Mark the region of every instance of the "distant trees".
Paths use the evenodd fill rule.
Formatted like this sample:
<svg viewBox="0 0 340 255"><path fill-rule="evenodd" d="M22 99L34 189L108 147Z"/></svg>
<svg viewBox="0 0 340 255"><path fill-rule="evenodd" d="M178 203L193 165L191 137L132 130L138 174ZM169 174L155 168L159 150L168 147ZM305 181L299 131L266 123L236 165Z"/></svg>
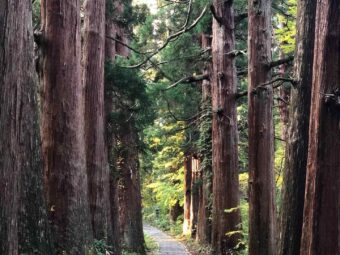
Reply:
<svg viewBox="0 0 340 255"><path fill-rule="evenodd" d="M184 208L183 217L183 234L186 235L190 234L191 226L190 216L191 214L190 207L191 209L191 195L192 189L191 191L192 175L192 164L191 155L185 155L184 160L184 203L183 210Z"/></svg>
<svg viewBox="0 0 340 255"><path fill-rule="evenodd" d="M201 184L199 188L199 200L200 198L197 225L197 233L196 238L200 243L211 243L211 234L212 228L211 224L212 202L212 179L213 175L212 170L211 150L212 146L211 135L212 137L211 114L211 85L210 78L212 74L212 64L210 59L204 63L203 74L208 77L202 81L202 90L201 109L203 113L201 117L203 120L200 124L199 128L198 149L198 153L200 161L200 176ZM201 41L202 49L205 50L211 48L211 36L208 34L202 34ZM208 30L212 29L209 25Z"/></svg>

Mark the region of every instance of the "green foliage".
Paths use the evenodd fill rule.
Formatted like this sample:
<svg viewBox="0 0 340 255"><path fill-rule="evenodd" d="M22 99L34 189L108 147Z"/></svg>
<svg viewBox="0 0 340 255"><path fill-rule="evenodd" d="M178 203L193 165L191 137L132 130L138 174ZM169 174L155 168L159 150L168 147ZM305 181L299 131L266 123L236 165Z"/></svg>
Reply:
<svg viewBox="0 0 340 255"><path fill-rule="evenodd" d="M278 3L274 3L274 10L276 11L276 15L274 16L275 36L276 41L283 53L288 54L294 52L295 48L296 21L297 7L296 0L287 0L285 1L279 1Z"/></svg>
<svg viewBox="0 0 340 255"><path fill-rule="evenodd" d="M151 100L148 95L145 81L141 77L138 71L134 69L125 69L117 65L112 64L111 62L107 62L105 66L105 91L107 95L112 94L113 95L115 108L109 116L109 121L117 133L124 131L129 120L133 119L136 129L140 131L154 120L154 111Z"/></svg>
<svg viewBox="0 0 340 255"><path fill-rule="evenodd" d="M33 25L34 29L38 29L40 27L41 21L40 4L40 0L37 0L33 2L32 7L32 13Z"/></svg>
<svg viewBox="0 0 340 255"><path fill-rule="evenodd" d="M151 237L147 235L144 236L146 247L147 255L159 255L159 246L157 242Z"/></svg>
<svg viewBox="0 0 340 255"><path fill-rule="evenodd" d="M181 150L181 145L184 141L184 132L179 132L168 136L166 142L164 142L158 137L158 133L151 129L145 131L147 142L152 150L154 151L154 159L152 162L152 174L148 176L148 184L144 186L144 201L147 206L147 194L152 194L153 196L151 203L156 202L159 207L165 212L178 201L183 205L183 181L184 177L183 168L183 162L184 154ZM166 132L173 129L174 125L165 125L158 121L154 122L159 128L159 132ZM183 126L183 123L177 122L175 127Z"/></svg>

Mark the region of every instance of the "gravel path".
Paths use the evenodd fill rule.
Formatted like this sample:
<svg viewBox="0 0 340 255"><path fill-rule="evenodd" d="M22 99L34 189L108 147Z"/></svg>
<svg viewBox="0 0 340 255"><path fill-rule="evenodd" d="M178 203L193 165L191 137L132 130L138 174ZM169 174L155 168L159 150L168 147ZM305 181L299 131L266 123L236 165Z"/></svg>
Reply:
<svg viewBox="0 0 340 255"><path fill-rule="evenodd" d="M160 249L160 255L190 255L190 254L186 249L184 245L175 239L158 229L151 226L147 225L144 224L144 233L148 235L154 239L159 245Z"/></svg>

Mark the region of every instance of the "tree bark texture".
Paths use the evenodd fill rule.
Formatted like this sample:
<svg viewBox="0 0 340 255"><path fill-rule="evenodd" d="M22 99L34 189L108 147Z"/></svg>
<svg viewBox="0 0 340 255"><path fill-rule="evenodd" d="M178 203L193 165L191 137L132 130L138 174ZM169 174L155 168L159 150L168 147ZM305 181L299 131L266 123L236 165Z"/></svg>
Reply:
<svg viewBox="0 0 340 255"><path fill-rule="evenodd" d="M47 223L46 207L43 192L43 167L41 159L39 126L38 121L37 90L37 78L34 70L32 14L31 1L24 1L0 0L0 7L0 131L0 254L7 255L14 255L24 253L53 254L50 248Z"/></svg>
<svg viewBox="0 0 340 255"><path fill-rule="evenodd" d="M144 236L143 232L142 217L140 181L138 153L138 135L132 120L129 120L122 128L121 132L118 136L120 141L120 148L116 160L118 160L117 165L119 173L118 193L119 201L119 212L121 235L123 238L124 244L127 250L140 254L145 254Z"/></svg>
<svg viewBox="0 0 340 255"><path fill-rule="evenodd" d="M199 191L201 184L201 182L199 178L200 174L200 164L199 160L196 156L192 156L192 168L191 195L190 216L191 236L193 239L196 238L197 228L198 219L199 201Z"/></svg>
<svg viewBox="0 0 340 255"><path fill-rule="evenodd" d="M279 255L299 255L303 217L304 199L306 174L308 150L308 139L309 121L311 98L311 92L313 72L313 58L315 25L316 1L312 0L300 0L298 3L297 38L295 54L294 73L294 78L297 83L296 87L291 89L290 110L290 115L287 138L285 165L285 170L283 179L282 200L282 206L280 218Z"/></svg>
<svg viewBox="0 0 340 255"><path fill-rule="evenodd" d="M87 0L85 3L85 21L84 30L83 65L84 71L83 75L85 90L85 126L86 148L86 163L89 189L89 200L92 226L94 238L98 240L108 240L111 231L110 214L110 203L109 196L110 174L109 170L106 138L104 102L104 73L105 51L105 0Z"/></svg>
<svg viewBox="0 0 340 255"><path fill-rule="evenodd" d="M309 140L307 168L306 187L304 213L300 255L338 254L340 249L340 227L339 223L340 211L339 179L340 161L339 153L340 149L340 132L339 128L340 118L340 10L340 2L336 0L328 0L317 3L313 73L312 100L310 119Z"/></svg>
<svg viewBox="0 0 340 255"><path fill-rule="evenodd" d="M212 244L215 254L229 254L240 243L240 226L241 220L239 206L238 155L237 113L236 112L236 86L237 88L235 61L233 54L227 54L235 50L234 21L234 17L232 1L223 2L214 0L213 4L216 14L220 19L213 19L213 38L212 45L213 71L211 88L212 94L212 109L213 113L212 128L212 141L213 191L212 233Z"/></svg>
<svg viewBox="0 0 340 255"><path fill-rule="evenodd" d="M272 255L276 253L275 246L275 207L274 190L275 188L273 163L274 147L273 114L272 116L273 96L273 90L271 85L262 86L271 80L271 71L267 64L271 62L271 0L248 0L248 15L249 19L248 32L248 80L249 84L248 95L249 154L249 222L249 253L253 255Z"/></svg>
<svg viewBox="0 0 340 255"><path fill-rule="evenodd" d="M113 124L110 119L110 115L114 110L114 103L115 99L111 91L105 91L105 95L104 100L105 104L106 124L106 138L108 153L108 159L110 170L110 203L111 217L112 231L110 239L112 240L113 252L114 255L121 255L121 238L119 228L119 216L118 193L118 176L115 157L114 156L114 148L117 146L115 136L113 132ZM119 13L114 7L117 0L106 0L106 25L105 56L106 63L114 63L116 54L116 44L114 40L107 38L109 37L116 38L116 28L117 24L114 22L115 18Z"/></svg>
<svg viewBox="0 0 340 255"><path fill-rule="evenodd" d="M204 113L204 121L201 122L200 127L200 141L199 156L201 163L200 177L201 183L199 190L199 206L196 239L202 243L211 243L211 224L212 202L212 169L211 150L212 152L211 135L212 130L211 123L211 89L210 80L202 80L202 96L201 109ZM209 35L202 34L202 49L204 50L211 47L211 39ZM212 63L208 60L205 64L203 72L204 75L211 76L212 70Z"/></svg>
<svg viewBox="0 0 340 255"><path fill-rule="evenodd" d="M113 133L113 124L110 119L109 115L110 116L113 110L113 94L110 92L106 92L104 99L105 103L106 125L106 140L108 153L108 157L110 176L109 198L110 200L111 228L112 232L110 233L108 238L113 248L113 255L121 255L121 246L119 226L119 217L118 194L118 174L116 165L116 161L114 155L114 149L116 146L116 141L115 137ZM110 62L114 60L109 57L108 48L106 44L106 61Z"/></svg>
<svg viewBox="0 0 340 255"><path fill-rule="evenodd" d="M190 221L190 216L191 210L190 212L191 202L191 193L192 173L192 164L191 155L186 155L184 159L184 210L184 215L183 230L183 234L186 235L190 234L190 228L191 230Z"/></svg>
<svg viewBox="0 0 340 255"><path fill-rule="evenodd" d="M43 60L43 70L42 79L43 83L42 106L42 144L45 169L45 176L49 216L56 247L59 252L64 251L69 254L83 254L90 244L92 239L92 235L88 199L88 183L86 171L84 128L84 93L81 78L80 64L81 60L80 15L80 1L52 0L42 0L41 5L43 46L42 44Z"/></svg>

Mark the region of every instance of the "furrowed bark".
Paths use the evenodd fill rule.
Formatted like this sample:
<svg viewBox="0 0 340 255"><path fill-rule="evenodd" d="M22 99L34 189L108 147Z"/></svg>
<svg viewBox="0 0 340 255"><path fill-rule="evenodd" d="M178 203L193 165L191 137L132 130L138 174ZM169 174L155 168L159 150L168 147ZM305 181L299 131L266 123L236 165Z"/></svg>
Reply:
<svg viewBox="0 0 340 255"><path fill-rule="evenodd" d="M43 0L41 4L42 22L42 36L43 70L42 79L43 83L42 104L42 140L49 218L52 228L52 233L55 238L55 245L58 251L70 254L83 254L89 247L92 241L92 235L88 199L88 186L85 157L84 120L84 94L81 79L80 63L81 59L80 16L80 1L52 0Z"/></svg>
<svg viewBox="0 0 340 255"><path fill-rule="evenodd" d="M267 64L271 62L271 0L248 0L248 15L249 19L248 32L248 80L249 84L248 95L248 114L249 136L249 219L249 253L253 255L273 255L276 253L275 246L275 223L274 174L273 163L274 147L273 118L272 114L273 98L273 90L271 85L263 86L260 85L271 81L271 71Z"/></svg>
<svg viewBox="0 0 340 255"><path fill-rule="evenodd" d="M115 137L113 133L113 123L111 123L110 116L114 109L114 103L115 99L112 92L108 92L106 91L104 99L105 106L106 124L106 138L108 153L108 159L110 170L110 207L112 230L111 235L109 232L109 240L111 240L111 245L113 248L113 255L121 255L121 238L119 228L119 219L118 196L118 176L115 159L114 155L113 150L116 145L116 141ZM115 41L107 38L108 37L116 38L116 28L117 24L115 24L114 19L115 15L119 15L119 14L114 7L115 7L116 0L106 0L106 26L105 55L105 59L106 63L114 63L116 54L116 45Z"/></svg>
<svg viewBox="0 0 340 255"><path fill-rule="evenodd" d="M202 81L202 97L201 108L205 115L204 120L200 125L200 142L199 157L201 162L200 179L202 183L199 190L199 199L200 197L198 215L197 232L196 239L202 243L211 243L211 233L212 191L212 172L211 151L212 147L211 140L211 114L210 116L211 108L211 88L210 79L211 78ZM211 48L211 37L202 33L202 49ZM206 63L202 74L211 77L212 65L210 61Z"/></svg>
<svg viewBox="0 0 340 255"><path fill-rule="evenodd" d="M340 2L336 0L317 2L313 74L312 101L310 118L309 139L306 184L305 202L300 255L335 254L339 254L340 245L339 240L340 234L339 218L340 214L339 176L340 156L339 158L340 144L339 126L340 120L340 6Z"/></svg>
<svg viewBox="0 0 340 255"><path fill-rule="evenodd" d="M104 105L104 72L105 50L105 0L87 0L85 3L85 14L83 57L83 64L84 70L83 75L83 79L85 90L85 128L86 150L86 164L89 189L88 187L92 228L94 238L98 240L107 240L112 230L110 210L109 190L110 174L109 170L106 137Z"/></svg>
<svg viewBox="0 0 340 255"><path fill-rule="evenodd" d="M294 68L294 78L297 82L297 86L291 90L290 109L290 115L287 138L285 165L285 170L283 179L282 204L280 219L279 255L299 255L302 230L304 199L306 174L308 150L308 136L312 81L313 73L313 56L315 28L316 1L312 0L300 0L298 3L297 38Z"/></svg>
<svg viewBox="0 0 340 255"><path fill-rule="evenodd" d="M213 30L212 53L213 61L212 90L212 109L213 113L212 128L212 141L213 191L212 233L212 244L215 254L224 254L229 253L238 246L241 237L240 230L239 190L238 173L238 136L237 132L236 93L236 72L234 56L225 53L235 51L234 18L232 1L228 1L222 4L219 0L213 1L215 12L220 19L213 18Z"/></svg>
<svg viewBox="0 0 340 255"><path fill-rule="evenodd" d="M31 1L24 1L0 0L0 131L0 254L6 255L27 254L54 254L50 246L45 203L43 189L43 167L41 159L40 140L38 118L37 91L37 78L34 70L32 12Z"/></svg>
<svg viewBox="0 0 340 255"><path fill-rule="evenodd" d="M145 254L144 235L143 233L141 199L140 180L139 170L138 147L138 134L135 128L132 120L130 120L122 129L120 134L118 134L120 142L120 151L119 151L116 159L118 160L117 167L119 171L118 198L119 196L119 211L121 235L123 237L124 245L128 251L134 252L138 254Z"/></svg>

